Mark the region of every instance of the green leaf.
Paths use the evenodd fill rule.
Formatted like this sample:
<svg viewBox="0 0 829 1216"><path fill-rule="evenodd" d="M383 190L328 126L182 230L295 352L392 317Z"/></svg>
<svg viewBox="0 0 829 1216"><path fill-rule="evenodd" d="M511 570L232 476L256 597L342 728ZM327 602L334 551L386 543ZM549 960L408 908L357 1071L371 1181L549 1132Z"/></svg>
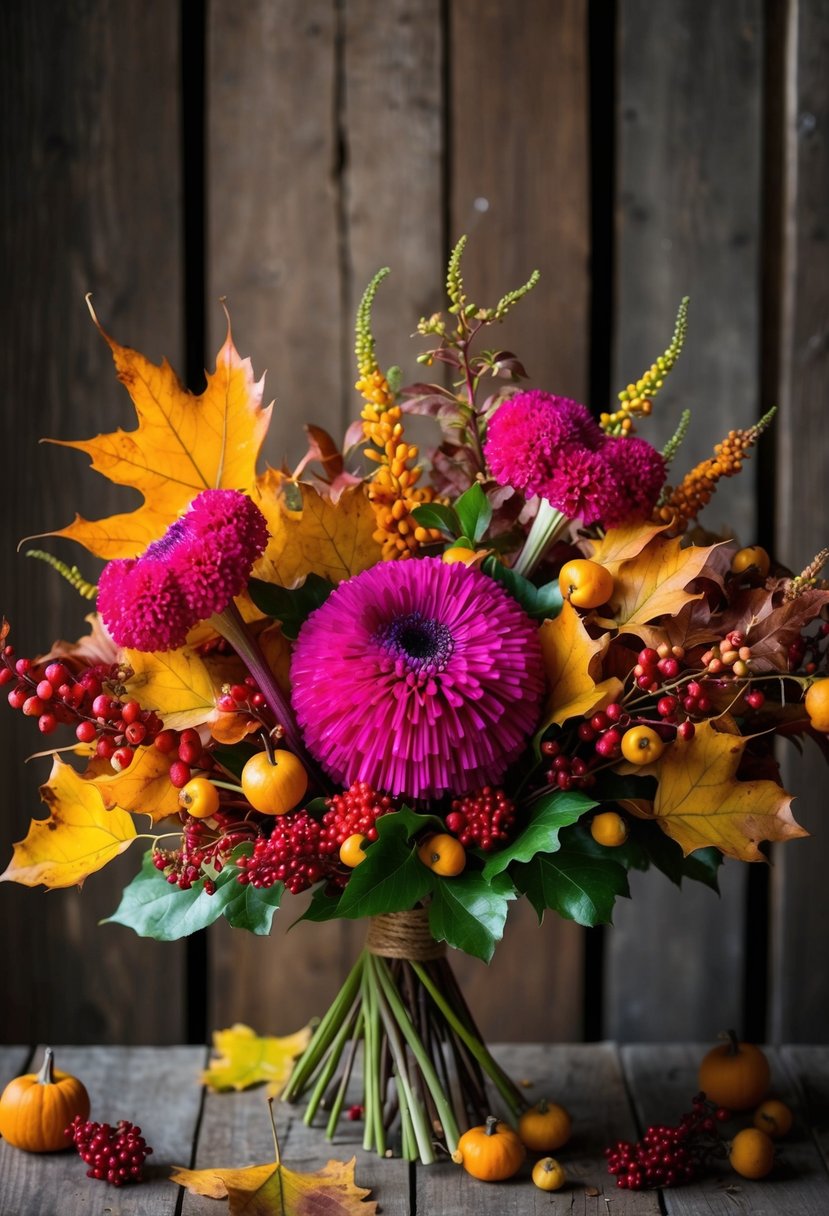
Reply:
<svg viewBox="0 0 829 1216"><path fill-rule="evenodd" d="M588 827L582 823L574 825L564 830L560 835L561 848L570 851L580 851L590 856L616 862L626 870L646 871L650 865L650 859L638 835L639 821L631 822L629 838L621 845L616 847L603 846L594 840Z"/></svg>
<svg viewBox="0 0 829 1216"><path fill-rule="evenodd" d="M435 817L418 815L404 808L397 812L380 817L377 821L378 839L366 847L366 857L353 871L338 906L338 915L349 918L356 918L409 909L428 892L431 883L432 873L419 859L412 838L419 832L434 827Z"/></svg>
<svg viewBox="0 0 829 1216"><path fill-rule="evenodd" d="M458 516L452 507L433 503L419 505L411 513L416 522L421 526L427 528L434 528L446 534L453 539L457 538L463 531Z"/></svg>
<svg viewBox="0 0 829 1216"><path fill-rule="evenodd" d="M680 845L666 834L656 822L642 821L635 824L636 837L651 863L680 888L684 878L700 882L719 893L718 870L723 861L723 854L714 847L701 849L687 856L683 855Z"/></svg>
<svg viewBox="0 0 829 1216"><path fill-rule="evenodd" d="M241 778L242 771L248 760L258 749L252 744L243 741L232 745L218 745L214 747L212 753L217 761L226 769L236 777Z"/></svg>
<svg viewBox="0 0 829 1216"><path fill-rule="evenodd" d="M529 805L529 821L520 833L502 849L490 856L484 866L484 876L489 879L502 872L514 861L527 863L538 853L548 853L556 851L560 847L559 830L575 822L596 805L594 800L577 791L556 791Z"/></svg>
<svg viewBox="0 0 829 1216"><path fill-rule="evenodd" d="M339 907L341 897L339 894L335 896L328 894L325 885L320 885L314 889L311 900L307 909L293 924L303 921L322 922L337 918L340 914Z"/></svg>
<svg viewBox="0 0 829 1216"><path fill-rule="evenodd" d="M657 779L649 776L621 775L610 770L606 770L597 774L597 779L592 791L599 802L619 802L627 799L653 801L657 790Z"/></svg>
<svg viewBox="0 0 829 1216"><path fill-rule="evenodd" d="M445 941L451 946L488 962L492 959L497 942L501 939L508 910L508 902L516 897L515 889L507 874L499 874L490 882L480 871L467 871L454 878L435 878L432 887L432 898L429 909L429 924L436 941Z"/></svg>
<svg viewBox="0 0 829 1216"><path fill-rule="evenodd" d="M124 890L119 908L101 923L119 923L133 929L138 935L162 941L176 940L206 927L224 915L232 925L246 928L259 935L267 934L284 889L281 883L266 889L257 889L237 883L238 868L228 863L216 878L216 889L213 895L206 894L203 879L185 891L168 883L152 862L152 854L149 850L144 857L141 871Z"/></svg>
<svg viewBox="0 0 829 1216"><path fill-rule="evenodd" d="M616 896L630 896L625 868L614 861L587 856L581 851L562 850L550 855L537 854L530 863L514 867L513 874L516 885L532 903L541 922L546 908L554 910L563 917L589 927L610 921Z"/></svg>
<svg viewBox="0 0 829 1216"><path fill-rule="evenodd" d="M489 556L482 564L483 571L496 581L500 582L524 609L531 618L541 620L555 618L560 612L563 605L563 598L556 580L538 588L529 580L504 565L494 557Z"/></svg>
<svg viewBox="0 0 829 1216"><path fill-rule="evenodd" d="M463 533L475 543L481 540L486 532L492 517L492 507L480 484L475 483L457 499L454 505Z"/></svg>
<svg viewBox="0 0 829 1216"><path fill-rule="evenodd" d="M296 639L302 625L309 615L326 601L334 587L330 581L314 573L309 573L301 586L289 589L254 578L249 579L248 588L253 603L264 613L280 622L283 635L290 640Z"/></svg>

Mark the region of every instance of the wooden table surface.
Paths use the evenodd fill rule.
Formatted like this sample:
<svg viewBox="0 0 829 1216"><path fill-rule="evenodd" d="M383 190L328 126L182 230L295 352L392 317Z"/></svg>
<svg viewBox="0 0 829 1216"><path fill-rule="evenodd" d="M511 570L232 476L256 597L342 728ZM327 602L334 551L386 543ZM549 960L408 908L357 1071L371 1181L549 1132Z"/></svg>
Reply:
<svg viewBox="0 0 829 1216"><path fill-rule="evenodd" d="M583 1045L513 1045L495 1049L500 1060L533 1099L548 1096L567 1105L575 1121L572 1141L558 1153L572 1182L556 1194L543 1193L530 1184L528 1165L515 1180L495 1185L475 1181L449 1162L416 1168L399 1159L379 1160L361 1150L362 1124L345 1122L331 1144L321 1130L304 1127L301 1108L276 1104L284 1164L301 1171L319 1168L330 1158L357 1158L357 1182L369 1188L385 1216L446 1216L586 1213L592 1216L638 1216L751 1213L760 1216L828 1216L829 1207L829 1047L784 1047L770 1051L774 1092L794 1108L797 1120L791 1135L782 1143L773 1175L759 1183L742 1180L725 1165L711 1169L698 1184L653 1193L619 1190L606 1170L601 1148L611 1140L634 1137L643 1126L655 1121L675 1122L694 1096L696 1067L704 1048L697 1045L625 1046L604 1043ZM55 1048L59 1067L82 1077L91 1095L92 1117L102 1122L125 1117L139 1124L154 1150L146 1183L119 1189L86 1178L84 1165L74 1153L29 1155L0 1142L0 1215L5 1216L215 1216L227 1210L218 1201L187 1195L167 1178L170 1166L236 1167L273 1160L273 1145L263 1089L236 1094L204 1093L197 1080L208 1054L205 1048L184 1047ZM25 1048L0 1048L0 1084L32 1066L32 1052Z"/></svg>

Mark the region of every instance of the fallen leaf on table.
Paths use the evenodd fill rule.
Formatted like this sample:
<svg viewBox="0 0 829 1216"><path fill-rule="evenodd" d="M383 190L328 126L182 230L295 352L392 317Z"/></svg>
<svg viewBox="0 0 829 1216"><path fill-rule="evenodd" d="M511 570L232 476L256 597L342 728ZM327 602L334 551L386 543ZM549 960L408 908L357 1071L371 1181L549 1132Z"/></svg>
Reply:
<svg viewBox="0 0 829 1216"><path fill-rule="evenodd" d="M356 1185L354 1178L356 1158L347 1163L331 1160L321 1170L310 1173L295 1172L278 1163L251 1166L246 1169L191 1170L177 1168L172 1175L172 1180L187 1188L191 1193L208 1197L229 1199L229 1216L306 1216L318 1212L330 1216L373 1216L377 1211L377 1202L365 1202L371 1191Z"/></svg>
<svg viewBox="0 0 829 1216"><path fill-rule="evenodd" d="M295 1057L303 1051L310 1040L311 1030L308 1026L290 1035L282 1037L260 1037L248 1026L238 1023L229 1028L213 1032L213 1045L220 1058L212 1060L202 1075L202 1082L214 1090L241 1090L267 1081L269 1094L275 1096L282 1090L290 1075Z"/></svg>

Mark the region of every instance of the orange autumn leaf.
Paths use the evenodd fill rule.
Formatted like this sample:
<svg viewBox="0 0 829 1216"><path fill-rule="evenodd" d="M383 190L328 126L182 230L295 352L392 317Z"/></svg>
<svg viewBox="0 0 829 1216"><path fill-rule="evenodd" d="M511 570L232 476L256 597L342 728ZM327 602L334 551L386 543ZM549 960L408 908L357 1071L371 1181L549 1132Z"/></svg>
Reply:
<svg viewBox="0 0 829 1216"><path fill-rule="evenodd" d="M295 482L273 469L269 469L258 481L252 496L267 520L270 538L266 551L252 569L255 577L286 587L294 587L312 571L336 584L376 564L382 558L381 548L373 536L376 529L375 513L362 485L346 487L336 500L321 495L310 485Z"/></svg>
<svg viewBox="0 0 829 1216"><path fill-rule="evenodd" d="M607 649L609 638L591 639L578 612L569 602L565 602L558 617L542 622L539 633L549 692L542 729L553 724L560 724L570 717L585 715L610 703L621 693L624 684L614 676L600 682L602 657Z"/></svg>
<svg viewBox="0 0 829 1216"><path fill-rule="evenodd" d="M248 1026L238 1023L231 1027L213 1032L213 1047L218 1056L210 1061L208 1068L202 1074L201 1081L214 1090L242 1090L264 1082L268 1082L268 1092L275 1096L281 1091L290 1076L295 1058L307 1047L311 1036L310 1026L286 1036L259 1036Z"/></svg>
<svg viewBox="0 0 829 1216"><path fill-rule="evenodd" d="M87 453L94 469L112 482L137 489L145 500L136 510L93 522L78 516L72 524L50 535L70 537L104 560L136 556L163 533L199 492L209 488L230 488L249 492L255 480L255 464L270 421L271 407L262 408L263 381L254 381L250 360L241 358L233 343L229 323L226 339L218 354L215 373L208 373L206 390L198 397L184 388L166 359L157 367L137 351L121 346L97 325L112 352L118 376L132 397L139 427L129 432L121 430L80 441L49 441Z"/></svg>
<svg viewBox="0 0 829 1216"><path fill-rule="evenodd" d="M612 528L600 539L591 542L592 548L590 559L608 568L614 576L619 565L638 556L654 537L668 528L669 524L632 524L625 527Z"/></svg>
<svg viewBox="0 0 829 1216"><path fill-rule="evenodd" d="M105 775L94 775L92 779L106 808L110 810L117 807L132 814L147 814L154 823L179 812L178 789L170 782L169 771L175 757L171 755L166 755L153 746L136 747L131 763L119 773L113 773L111 765L107 765L109 772Z"/></svg>
<svg viewBox="0 0 829 1216"><path fill-rule="evenodd" d="M173 1170L172 1180L187 1188L191 1193L208 1197L229 1199L228 1216L305 1216L317 1212L330 1216L374 1216L378 1209L375 1201L366 1202L371 1191L355 1184L356 1158L347 1163L331 1160L320 1170L308 1173L293 1171L278 1163L251 1166L245 1169Z"/></svg>
<svg viewBox="0 0 829 1216"><path fill-rule="evenodd" d="M761 841L780 841L808 835L794 820L791 811L792 798L776 782L769 780L739 781L736 776L743 752L750 740L740 735L718 731L711 722L700 722L690 740L678 738L667 748L657 764L638 771L658 777L658 787L653 807L654 816L666 833L679 843L686 855L701 847L716 846L725 854L746 861L765 860L757 847Z"/></svg>
<svg viewBox="0 0 829 1216"><path fill-rule="evenodd" d="M632 632L662 616L676 616L687 603L702 598L702 592L691 592L686 588L701 575L720 583L720 576L711 558L718 547L683 546L680 539L654 536L636 557L622 561L612 569L616 581L611 605L621 632Z"/></svg>
<svg viewBox="0 0 829 1216"><path fill-rule="evenodd" d="M100 869L129 846L137 833L131 816L120 808L106 809L94 782L87 781L70 766L55 757L49 780L41 789L41 798L51 811L47 819L31 821L29 832L24 840L15 844L12 860L0 877L0 881L13 881L29 886L44 885L50 888L61 888L82 884L89 875Z"/></svg>

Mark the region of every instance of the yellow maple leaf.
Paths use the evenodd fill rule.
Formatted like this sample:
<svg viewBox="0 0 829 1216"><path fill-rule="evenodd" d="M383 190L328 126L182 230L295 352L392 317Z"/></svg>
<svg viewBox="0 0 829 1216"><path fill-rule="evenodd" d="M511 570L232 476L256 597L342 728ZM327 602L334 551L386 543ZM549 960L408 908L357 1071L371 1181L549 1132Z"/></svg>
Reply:
<svg viewBox="0 0 829 1216"><path fill-rule="evenodd" d="M253 569L255 577L286 587L294 587L310 573L314 572L336 584L376 564L382 556L381 547L373 536L377 526L374 510L362 485L348 487L335 499L322 496L311 485L295 482L272 468L258 480L252 497L267 519L270 536L268 547Z"/></svg>
<svg viewBox="0 0 829 1216"><path fill-rule="evenodd" d="M653 538L668 528L668 524L634 524L624 527L610 528L601 539L592 542L590 559L608 568L614 574L621 563L637 557Z"/></svg>
<svg viewBox="0 0 829 1216"><path fill-rule="evenodd" d="M539 633L549 691L543 727L562 723L570 717L586 715L610 703L621 693L624 685L615 676L597 683L597 677L601 676L601 662L609 641L608 635L592 640L577 610L566 600L558 617L542 622Z"/></svg>
<svg viewBox="0 0 829 1216"><path fill-rule="evenodd" d="M259 1036L248 1026L238 1023L227 1029L215 1031L213 1035L214 1050L219 1054L202 1074L202 1082L214 1090L241 1090L263 1082L268 1082L268 1092L275 1096L282 1090L290 1075L295 1057L303 1051L310 1041L311 1027L305 1027L290 1035L281 1037Z"/></svg>
<svg viewBox="0 0 829 1216"><path fill-rule="evenodd" d="M50 535L70 537L104 560L136 556L163 533L199 492L213 487L249 491L254 484L258 454L270 421L271 407L261 408L263 381L254 381L250 360L241 358L233 344L229 322L227 336L218 354L215 372L207 376L206 390L198 397L184 388L166 359L157 367L138 352L117 343L97 325L112 352L118 376L133 400L138 420L138 429L128 432L121 430L80 441L49 441L87 453L94 469L115 483L139 490L145 501L134 511L93 522L78 516L72 524Z"/></svg>
<svg viewBox="0 0 829 1216"><path fill-rule="evenodd" d="M229 1198L228 1216L307 1216L315 1211L330 1216L372 1216L378 1211L376 1201L365 1202L370 1194L369 1190L355 1185L356 1158L348 1162L330 1161L320 1170L307 1173L290 1170L278 1162L239 1169L175 1169L170 1178L194 1194L214 1198Z"/></svg>
<svg viewBox="0 0 829 1216"><path fill-rule="evenodd" d="M145 746L136 749L131 764L119 773L113 774L111 765L107 764L108 773L90 776L108 810L116 808L135 814L139 813L148 815L154 823L178 812L180 808L178 801L179 790L170 782L169 771L175 757L164 754L155 747Z"/></svg>
<svg viewBox="0 0 829 1216"><path fill-rule="evenodd" d="M119 808L106 810L95 782L87 781L70 766L55 758L49 780L41 789L41 798L50 809L49 818L31 821L29 832L24 840L15 844L12 860L0 877L0 881L13 881L29 886L44 885L51 888L61 888L82 884L86 877L100 869L129 846L137 834L131 815Z"/></svg>
<svg viewBox="0 0 829 1216"><path fill-rule="evenodd" d="M126 683L127 695L139 701L143 708L153 710L163 719L165 728L182 730L204 723L215 710L216 700L224 681L220 666L206 661L191 648L186 646L178 650L158 653L148 653L130 650L123 651L123 662L134 672Z"/></svg>
<svg viewBox="0 0 829 1216"><path fill-rule="evenodd" d="M621 632L636 632L637 626L644 625L662 616L674 616L688 603L702 598L702 592L689 592L687 587L702 574L719 582L719 575L711 568L710 559L717 547L683 546L679 538L665 538L657 535L651 538L638 555L610 567L616 582L610 603Z"/></svg>
<svg viewBox="0 0 829 1216"><path fill-rule="evenodd" d="M657 776L658 784L653 810L655 818L666 833L679 843L686 855L701 847L716 846L725 854L746 861L764 861L757 845L762 841L779 841L809 835L794 820L791 811L792 798L776 782L769 780L740 781L735 778L742 754L749 741L749 737L718 731L711 722L700 722L690 740L678 738L669 746L656 764L639 769L640 774Z"/></svg>

